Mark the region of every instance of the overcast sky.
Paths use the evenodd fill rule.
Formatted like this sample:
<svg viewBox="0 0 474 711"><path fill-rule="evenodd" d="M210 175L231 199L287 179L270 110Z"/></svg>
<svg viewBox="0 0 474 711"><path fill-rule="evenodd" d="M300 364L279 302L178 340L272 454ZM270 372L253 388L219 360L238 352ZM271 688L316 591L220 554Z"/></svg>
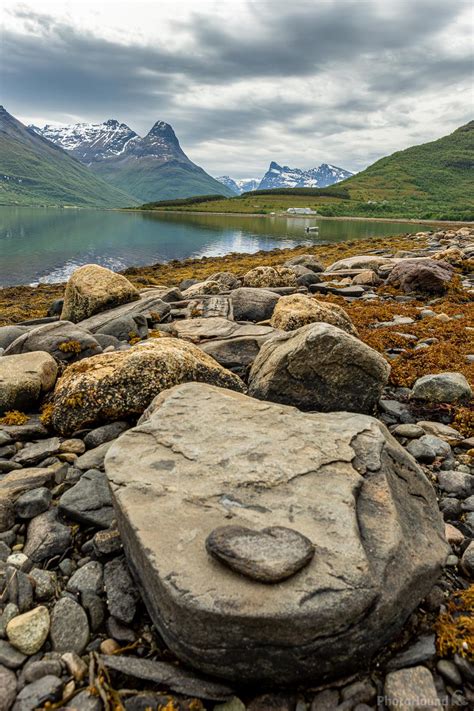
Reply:
<svg viewBox="0 0 474 711"><path fill-rule="evenodd" d="M472 52L473 36L473 3L469 0L223 0L159 0L149 1L91 0L24 2L3 0L1 11L1 101L7 110L26 124L97 122L116 117L144 136L158 118L172 124L187 155L213 175L229 174L234 177L261 177L271 161L307 169L325 161L355 171L396 150L443 136L473 118Z"/></svg>

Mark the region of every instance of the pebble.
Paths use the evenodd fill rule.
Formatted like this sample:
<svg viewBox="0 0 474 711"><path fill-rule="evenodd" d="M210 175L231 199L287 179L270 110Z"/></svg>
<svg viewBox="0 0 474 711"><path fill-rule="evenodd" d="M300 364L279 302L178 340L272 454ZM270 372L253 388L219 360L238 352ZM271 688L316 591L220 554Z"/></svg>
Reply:
<svg viewBox="0 0 474 711"><path fill-rule="evenodd" d="M409 708L413 711L435 711L439 709L439 701L437 691L430 671L426 667L418 666L408 669L403 669L389 673L385 678L384 693L388 709L392 709Z"/></svg>
<svg viewBox="0 0 474 711"><path fill-rule="evenodd" d="M63 441L59 447L59 451L65 453L72 453L78 455L83 454L86 450L86 446L83 440L79 439L69 439Z"/></svg>
<svg viewBox="0 0 474 711"><path fill-rule="evenodd" d="M464 535L461 531L451 524L445 524L445 535L446 539L450 545L460 545L464 540Z"/></svg>
<svg viewBox="0 0 474 711"><path fill-rule="evenodd" d="M44 659L40 660L33 660L29 663L26 664L23 670L23 674L25 681L30 683L48 675L60 677L62 673L62 666L59 660L53 659Z"/></svg>
<svg viewBox="0 0 474 711"><path fill-rule="evenodd" d="M15 674L9 669L0 665L0 711L9 711L15 700L17 688L17 680Z"/></svg>
<svg viewBox="0 0 474 711"><path fill-rule="evenodd" d="M74 706L73 704L74 711L102 711L103 707L101 699L96 695L87 690L85 690L74 696ZM69 709L72 707L68 706L67 708ZM126 704L125 708L128 708Z"/></svg>
<svg viewBox="0 0 474 711"><path fill-rule="evenodd" d="M16 669L22 666L28 656L13 647L10 643L4 640L0 640L0 664L11 669Z"/></svg>
<svg viewBox="0 0 474 711"><path fill-rule="evenodd" d="M442 490L463 499L471 495L474 491L474 477L467 473L455 470L443 471L438 473L438 484Z"/></svg>
<svg viewBox="0 0 474 711"><path fill-rule="evenodd" d="M53 675L46 675L43 678L25 686L17 696L13 711L32 711L44 705L48 701L54 701L60 697L60 692L62 688L62 683L61 679Z"/></svg>
<svg viewBox="0 0 474 711"><path fill-rule="evenodd" d="M68 527L57 520L56 510L52 509L37 516L30 521L27 532L27 540L24 551L34 562L40 562L48 558L52 558L57 555L63 554L69 547L71 543L71 533Z"/></svg>
<svg viewBox="0 0 474 711"><path fill-rule="evenodd" d="M110 655L115 653L120 649L120 645L115 639L110 638L103 640L100 644L100 649L101 653Z"/></svg>
<svg viewBox="0 0 474 711"><path fill-rule="evenodd" d="M429 463L433 462L437 457L446 458L451 456L451 446L443 440L433 435L428 435L426 434L418 439L410 441L406 447L407 451L419 461Z"/></svg>
<svg viewBox="0 0 474 711"><path fill-rule="evenodd" d="M87 449L92 449L115 439L123 432L129 428L129 426L126 422L118 421L94 429L85 435L84 439L84 443Z"/></svg>
<svg viewBox="0 0 474 711"><path fill-rule="evenodd" d="M388 671L393 671L407 667L414 666L432 659L436 655L435 640L435 634L420 636L418 640L412 644L405 650L397 654L388 661L387 668Z"/></svg>
<svg viewBox="0 0 474 711"><path fill-rule="evenodd" d="M39 600L49 600L55 593L57 582L56 572L35 568L30 571L29 576L34 582L34 591L35 597Z"/></svg>
<svg viewBox="0 0 474 711"><path fill-rule="evenodd" d="M474 541L471 541L466 549L463 554L461 560L461 567L468 577L474 580Z"/></svg>
<svg viewBox="0 0 474 711"><path fill-rule="evenodd" d="M95 526L101 528L110 528L114 515L109 487L105 473L92 469L85 473L77 483L63 494L59 501L59 512L66 517L83 524Z"/></svg>
<svg viewBox="0 0 474 711"><path fill-rule="evenodd" d="M62 597L55 605L52 611L51 620L51 628L50 633L53 649L60 652L76 652L79 656L83 652L89 641L89 625L86 613L82 607L74 600L68 597Z"/></svg>
<svg viewBox="0 0 474 711"><path fill-rule="evenodd" d="M3 609L3 611L0 617L0 637L5 637L6 633L6 627L9 621L19 614L19 610L18 606L14 603L8 602Z"/></svg>
<svg viewBox="0 0 474 711"><path fill-rule="evenodd" d="M421 427L416 424L407 423L398 425L392 430L392 434L401 437L410 439L414 439L422 437L425 433L422 427Z"/></svg>
<svg viewBox="0 0 474 711"><path fill-rule="evenodd" d="M85 677L88 671L88 667L86 663L82 660L80 656L74 652L65 652L61 658L69 672L74 678L78 682L82 681Z"/></svg>
<svg viewBox="0 0 474 711"><path fill-rule="evenodd" d="M335 689L325 689L317 694L313 699L311 704L310 711L333 711L337 706L339 702L339 692Z"/></svg>
<svg viewBox="0 0 474 711"><path fill-rule="evenodd" d="M22 552L17 552L10 554L6 561L7 564L12 566L20 570L26 570L31 567L31 562L29 558Z"/></svg>
<svg viewBox="0 0 474 711"><path fill-rule="evenodd" d="M39 606L14 618L7 624L6 631L7 636L11 644L22 653L28 655L34 654L40 650L48 635L50 627L50 617L47 608L43 606Z"/></svg>
<svg viewBox="0 0 474 711"><path fill-rule="evenodd" d="M103 593L103 569L101 564L95 560L87 563L76 571L70 578L67 584L66 589L71 592L76 592L81 593L88 591L98 594Z"/></svg>
<svg viewBox="0 0 474 711"><path fill-rule="evenodd" d="M51 492L45 487L39 487L39 488L28 491L21 495L17 500L15 506L15 512L18 517L24 519L31 519L48 510L52 497Z"/></svg>
<svg viewBox="0 0 474 711"><path fill-rule="evenodd" d="M135 615L138 596L135 585L132 579L125 561L124 557L120 557L106 563L104 570L104 583L106 592L108 609L110 614L117 618L122 623L129 624L132 622Z"/></svg>
<svg viewBox="0 0 474 711"><path fill-rule="evenodd" d="M454 663L448 660L443 660L437 661L436 667L437 671L444 677L447 682L456 686L460 686L462 683L462 678L460 673L458 669Z"/></svg>

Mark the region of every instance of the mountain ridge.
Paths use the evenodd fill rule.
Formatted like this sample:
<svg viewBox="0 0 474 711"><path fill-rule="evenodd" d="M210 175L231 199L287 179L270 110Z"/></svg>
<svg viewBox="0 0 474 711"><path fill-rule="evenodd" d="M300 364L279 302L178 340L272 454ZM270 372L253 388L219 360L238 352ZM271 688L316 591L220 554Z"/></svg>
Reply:
<svg viewBox="0 0 474 711"><path fill-rule="evenodd" d="M126 124L114 119L109 119L101 123L86 123L58 126L30 127L35 131L69 152L107 182L132 195L140 202L186 197L205 194L219 193L229 197L232 192L191 161L183 150L172 126L161 120L156 121L146 135L141 137Z"/></svg>
<svg viewBox="0 0 474 711"><path fill-rule="evenodd" d="M136 200L124 192L106 183L75 158L59 147L20 122L1 105L0 110L0 204L77 206L84 207L124 207L136 204Z"/></svg>
<svg viewBox="0 0 474 711"><path fill-rule="evenodd" d="M269 168L261 179L234 179L226 175L215 178L231 189L236 196L249 191L281 188L310 187L327 187L355 175L349 171L327 163L322 163L318 167L306 170L279 165L276 161L271 161Z"/></svg>

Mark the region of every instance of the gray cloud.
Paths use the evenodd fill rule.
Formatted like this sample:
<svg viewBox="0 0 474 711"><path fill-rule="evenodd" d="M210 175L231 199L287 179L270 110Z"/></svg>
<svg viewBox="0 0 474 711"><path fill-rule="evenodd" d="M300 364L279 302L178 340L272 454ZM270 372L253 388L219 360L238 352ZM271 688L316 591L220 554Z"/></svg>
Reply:
<svg viewBox="0 0 474 711"><path fill-rule="evenodd" d="M466 8L465 3L446 3L441 0L421 0L388 4L380 1L315 3L302 0L289 7L279 1L261 0L249 3L252 25L241 28L238 3L235 24L225 26L207 13L195 12L175 25L186 33L181 47L169 49L165 36L160 44L125 44L94 35L50 16L17 8L14 17L24 22L26 32L4 30L1 40L3 102L12 113L22 116L44 116L54 122L71 115L96 121L111 117L121 119L143 134L157 118L171 122L192 159L196 156L209 170L234 174L260 174L269 160L285 149L284 163L298 165L309 153L349 168L360 168L392 147L396 150L399 133L412 126L405 138L419 134L418 118L403 108L403 103L419 102L432 91L453 91L469 79L473 67L469 57L456 55L447 42L438 39ZM445 124L454 129L465 112L461 105L451 117L441 108ZM433 125L426 127L426 141L433 137Z"/></svg>

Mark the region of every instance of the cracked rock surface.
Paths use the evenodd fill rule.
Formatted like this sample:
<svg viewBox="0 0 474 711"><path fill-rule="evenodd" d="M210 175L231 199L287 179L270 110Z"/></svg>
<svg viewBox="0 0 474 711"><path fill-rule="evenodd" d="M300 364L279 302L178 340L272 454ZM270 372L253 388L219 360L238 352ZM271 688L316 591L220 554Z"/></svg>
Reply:
<svg viewBox="0 0 474 711"><path fill-rule="evenodd" d="M169 647L184 661L209 674L239 680L316 680L361 666L396 633L416 605L431 589L448 555L434 490L417 464L376 419L355 413L305 414L291 407L258 401L240 394L203 384L188 383L159 394L149 409L146 421L121 436L110 448L105 463L126 554L154 622ZM257 529L283 525L296 530L314 543L317 553L303 569L277 585L267 585L237 574L206 553L205 540L214 528L229 524ZM129 463L139 457L140 467L131 472ZM416 526L416 541L411 533Z"/></svg>

